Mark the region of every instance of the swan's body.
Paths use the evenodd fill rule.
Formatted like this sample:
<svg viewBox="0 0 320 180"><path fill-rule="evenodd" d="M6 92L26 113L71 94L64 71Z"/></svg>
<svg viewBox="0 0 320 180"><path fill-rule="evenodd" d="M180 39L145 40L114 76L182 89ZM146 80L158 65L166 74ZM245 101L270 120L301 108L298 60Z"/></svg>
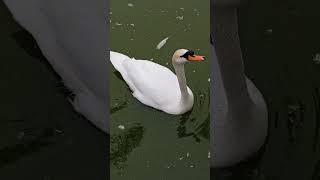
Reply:
<svg viewBox="0 0 320 180"><path fill-rule="evenodd" d="M194 101L193 93L189 87L187 87L185 78L184 69L184 63L173 63L176 71L177 75L175 74L168 68L147 60L136 60L129 57L120 53L111 51L110 54L110 59L112 63L116 70L120 72L123 78L131 90L134 97L142 103L146 105L165 112L171 114L182 114L192 109ZM183 55L188 51L181 50ZM175 55L173 58L173 62L175 62Z"/></svg>
<svg viewBox="0 0 320 180"><path fill-rule="evenodd" d="M211 122L211 151L212 155L211 162L211 167L224 167L234 165L246 159L259 150L264 143L267 135L268 121L268 115L267 108L262 95L252 82L245 76L244 71L242 56L238 34L237 13L236 6L240 4L240 0L218 0L213 3L214 8L211 8L211 31L213 42L212 50L213 54L212 64L213 84L212 108L213 118Z"/></svg>

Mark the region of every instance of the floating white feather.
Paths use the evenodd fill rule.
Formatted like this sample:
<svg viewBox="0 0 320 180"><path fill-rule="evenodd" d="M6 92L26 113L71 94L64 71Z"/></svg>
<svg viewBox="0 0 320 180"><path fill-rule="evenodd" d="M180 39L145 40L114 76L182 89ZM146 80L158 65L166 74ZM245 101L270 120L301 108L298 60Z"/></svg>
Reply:
<svg viewBox="0 0 320 180"><path fill-rule="evenodd" d="M157 44L156 49L161 49L166 43L169 38L170 37L167 37L161 41Z"/></svg>

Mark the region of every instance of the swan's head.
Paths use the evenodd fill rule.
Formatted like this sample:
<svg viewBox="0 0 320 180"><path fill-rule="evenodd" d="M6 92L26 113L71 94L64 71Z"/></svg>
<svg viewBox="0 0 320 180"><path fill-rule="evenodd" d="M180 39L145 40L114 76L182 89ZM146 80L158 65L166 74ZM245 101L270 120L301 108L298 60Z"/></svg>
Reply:
<svg viewBox="0 0 320 180"><path fill-rule="evenodd" d="M184 64L188 62L195 62L204 61L205 56L197 55L191 50L184 49L180 49L174 52L172 59L172 63L175 65Z"/></svg>

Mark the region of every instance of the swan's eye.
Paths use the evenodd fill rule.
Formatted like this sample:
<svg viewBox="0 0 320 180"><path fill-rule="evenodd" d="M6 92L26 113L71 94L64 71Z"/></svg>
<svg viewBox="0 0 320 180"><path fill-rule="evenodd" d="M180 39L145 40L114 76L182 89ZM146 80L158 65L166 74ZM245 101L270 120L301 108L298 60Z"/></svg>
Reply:
<svg viewBox="0 0 320 180"><path fill-rule="evenodd" d="M183 58L188 59L189 55L190 56L194 57L195 56L194 53L195 55L194 51L190 50L189 50L183 55L179 57L185 57Z"/></svg>

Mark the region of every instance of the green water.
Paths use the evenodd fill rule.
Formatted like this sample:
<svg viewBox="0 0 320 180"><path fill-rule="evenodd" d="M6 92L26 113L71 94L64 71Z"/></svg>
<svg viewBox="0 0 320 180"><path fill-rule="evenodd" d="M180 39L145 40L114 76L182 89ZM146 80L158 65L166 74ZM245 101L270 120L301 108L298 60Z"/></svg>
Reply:
<svg viewBox="0 0 320 180"><path fill-rule="evenodd" d="M110 155L111 175L111 180L124 179L140 180L149 179L164 179L168 180L179 179L193 180L198 179L204 180L209 178L209 161L208 157L209 147L209 84L209 69L210 62L206 61L202 63L190 63L186 65L186 74L188 85L193 91L195 98L195 102L192 112L177 116L164 113L143 105L133 97L126 84L111 65L110 83L111 87L110 95L111 117ZM110 43L112 51L117 51L137 59L150 59L157 63L169 67L172 71L171 58L174 51L181 48L190 49L209 58L209 1L202 3L196 0L191 0L187 2L181 0L171 1L156 1L152 2L143 0L129 1L120 1L112 0L110 11L110 32L111 39ZM155 48L158 43L169 35L170 37L166 44L159 50Z"/></svg>

